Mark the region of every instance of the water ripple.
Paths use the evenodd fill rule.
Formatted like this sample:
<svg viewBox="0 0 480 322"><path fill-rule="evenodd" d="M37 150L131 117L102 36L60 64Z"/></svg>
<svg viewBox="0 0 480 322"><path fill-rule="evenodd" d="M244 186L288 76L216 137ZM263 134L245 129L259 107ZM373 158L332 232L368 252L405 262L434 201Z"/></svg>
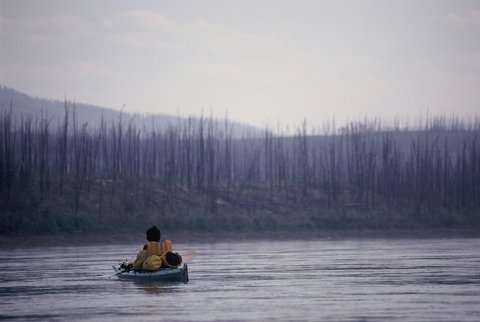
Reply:
<svg viewBox="0 0 480 322"><path fill-rule="evenodd" d="M197 249L197 257L190 265L190 280L189 284L128 281L112 278L111 264L134 257L140 245L126 245L35 248L30 249L0 250L0 257L3 267L0 276L0 319L13 320L47 320L156 321L160 318L169 321L320 321L476 321L480 315L480 239L402 240L377 240L342 240L253 242L176 245L177 249Z"/></svg>

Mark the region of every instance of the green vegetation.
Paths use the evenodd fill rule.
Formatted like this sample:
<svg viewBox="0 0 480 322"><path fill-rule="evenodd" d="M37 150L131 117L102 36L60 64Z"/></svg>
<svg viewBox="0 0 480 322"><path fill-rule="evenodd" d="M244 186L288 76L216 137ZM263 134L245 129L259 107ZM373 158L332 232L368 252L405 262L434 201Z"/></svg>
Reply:
<svg viewBox="0 0 480 322"><path fill-rule="evenodd" d="M263 137L248 136L234 137L227 119L222 129L211 119L188 119L161 129L138 129L133 123L120 120L109 124L101 119L99 128L89 128L87 124L77 125L75 114L65 103L65 118L62 124L53 127L48 118L15 120L9 111L0 117L0 235L48 234L129 231L139 231L154 223L169 231L244 232L288 232L295 233L331 230L446 228L470 229L480 227L480 124L477 119L468 122L442 117L433 118L414 128L404 125L383 126L377 121L356 122L340 130L331 125L316 133L307 128L306 122L292 135L265 129Z"/></svg>

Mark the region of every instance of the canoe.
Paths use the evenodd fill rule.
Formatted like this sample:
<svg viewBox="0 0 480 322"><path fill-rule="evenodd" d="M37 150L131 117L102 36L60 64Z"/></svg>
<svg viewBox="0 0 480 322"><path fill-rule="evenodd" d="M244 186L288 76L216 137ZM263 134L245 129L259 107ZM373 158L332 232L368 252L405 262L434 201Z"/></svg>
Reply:
<svg viewBox="0 0 480 322"><path fill-rule="evenodd" d="M163 268L153 271L143 271L129 270L125 270L120 267L121 263L116 265L112 265L116 276L123 279L127 279L147 281L175 281L188 282L189 279L188 274L188 268L187 264L177 268Z"/></svg>

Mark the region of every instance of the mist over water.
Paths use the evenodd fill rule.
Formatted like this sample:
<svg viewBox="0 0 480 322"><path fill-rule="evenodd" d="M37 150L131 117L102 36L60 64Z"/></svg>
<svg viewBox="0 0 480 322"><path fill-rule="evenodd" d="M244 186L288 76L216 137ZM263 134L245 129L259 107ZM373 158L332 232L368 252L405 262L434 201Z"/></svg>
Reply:
<svg viewBox="0 0 480 322"><path fill-rule="evenodd" d="M177 251L197 249L197 257L190 264L190 283L144 283L120 280L113 276L111 265L123 260L133 258L141 245L126 245L1 249L0 258L3 267L0 276L0 319L67 321L72 320L129 321L135 320L150 321L274 320L351 321L473 321L480 317L480 239L381 239L359 240L343 240L295 241L261 241L257 242L174 244Z"/></svg>

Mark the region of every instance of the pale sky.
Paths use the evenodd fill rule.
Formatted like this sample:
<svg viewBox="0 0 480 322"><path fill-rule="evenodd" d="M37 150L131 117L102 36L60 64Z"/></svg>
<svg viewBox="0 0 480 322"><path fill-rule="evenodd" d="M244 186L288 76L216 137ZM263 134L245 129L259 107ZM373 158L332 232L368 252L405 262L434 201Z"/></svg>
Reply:
<svg viewBox="0 0 480 322"><path fill-rule="evenodd" d="M259 126L270 124L298 124L305 118L310 125L320 124L333 118L338 122L356 120L365 116L414 118L423 113L472 115L480 112L480 1L405 1L395 0L363 1L249 0L227 1L138 1L100 0L96 1L0 0L0 84L40 97L71 100L130 111L179 115L210 115L229 118Z"/></svg>

